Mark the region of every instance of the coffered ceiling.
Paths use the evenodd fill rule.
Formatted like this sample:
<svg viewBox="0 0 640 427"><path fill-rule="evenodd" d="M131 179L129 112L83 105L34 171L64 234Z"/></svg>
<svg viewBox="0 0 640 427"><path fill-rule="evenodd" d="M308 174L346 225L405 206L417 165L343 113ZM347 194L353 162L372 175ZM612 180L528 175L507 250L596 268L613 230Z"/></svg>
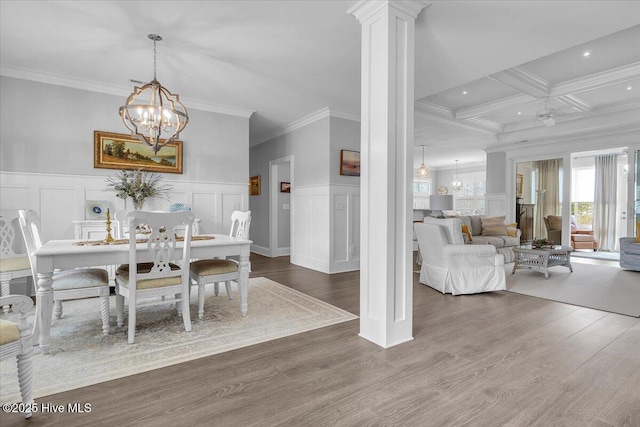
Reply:
<svg viewBox="0 0 640 427"><path fill-rule="evenodd" d="M416 144L433 147L437 154L438 147L456 145L465 153L465 148L472 150L467 161L473 161L475 154L479 160L485 155L476 149L481 145L488 147L546 138L591 127L596 122L600 130L611 126L640 125L640 24L603 37L574 46L419 99L416 103L418 115L422 114L425 125L421 133L416 133ZM448 132L431 132L433 122L447 124ZM434 156L434 162L446 160L441 156ZM462 134L467 136L461 143L457 140Z"/></svg>

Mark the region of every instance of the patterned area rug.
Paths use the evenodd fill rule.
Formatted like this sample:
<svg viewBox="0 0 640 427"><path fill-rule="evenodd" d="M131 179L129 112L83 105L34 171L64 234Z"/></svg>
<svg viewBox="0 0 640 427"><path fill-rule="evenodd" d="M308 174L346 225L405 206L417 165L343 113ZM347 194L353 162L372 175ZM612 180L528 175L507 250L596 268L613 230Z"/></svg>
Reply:
<svg viewBox="0 0 640 427"><path fill-rule="evenodd" d="M193 287L191 297L192 332L184 332L182 320L177 314L171 302L138 308L135 344L127 345L127 321L121 328L115 327L115 297L111 296L111 333L107 336L102 335L98 298L64 302L64 316L52 326L52 352L47 355L40 354L38 347L34 357L35 398L115 379L276 339L355 319L355 315L265 278L251 278L249 288L249 307L247 316L243 318L240 313L237 286L233 285L233 300L228 300L222 283L218 298L213 295L213 284L207 287L204 319L200 322L197 317L197 289ZM0 402L16 402L20 400L14 358L0 362Z"/></svg>

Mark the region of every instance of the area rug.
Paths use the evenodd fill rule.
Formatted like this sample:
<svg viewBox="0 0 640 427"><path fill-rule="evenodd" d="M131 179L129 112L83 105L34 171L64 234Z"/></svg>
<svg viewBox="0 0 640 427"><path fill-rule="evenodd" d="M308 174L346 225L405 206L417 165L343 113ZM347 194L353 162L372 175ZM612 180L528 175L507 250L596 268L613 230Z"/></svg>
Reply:
<svg viewBox="0 0 640 427"><path fill-rule="evenodd" d="M170 302L138 308L135 344L127 345L127 324L119 328L115 326L115 296L110 297L112 332L107 336L102 335L98 299L89 299L65 302L63 319L54 322L51 330L52 352L43 356L37 346L34 358L34 397L40 397L135 374L260 343L355 319L355 315L265 278L252 278L249 283L248 312L246 318L240 315L237 287L233 286L233 301L228 299L223 285L219 297L214 297L211 285L207 287L204 318L201 322L197 316L197 291L194 287L191 297L192 332L185 333L182 321ZM20 401L16 373L15 358L0 362L0 402L16 402Z"/></svg>
<svg viewBox="0 0 640 427"><path fill-rule="evenodd" d="M623 270L618 267L572 263L574 272L572 274L566 267L558 266L549 269L549 279L545 279L544 274L530 270L518 270L512 275L513 262L505 266L508 291L512 292L556 301L640 318L640 272Z"/></svg>
<svg viewBox="0 0 640 427"><path fill-rule="evenodd" d="M606 260L613 261L620 261L620 252L588 251L576 251L571 252L571 257L585 258Z"/></svg>

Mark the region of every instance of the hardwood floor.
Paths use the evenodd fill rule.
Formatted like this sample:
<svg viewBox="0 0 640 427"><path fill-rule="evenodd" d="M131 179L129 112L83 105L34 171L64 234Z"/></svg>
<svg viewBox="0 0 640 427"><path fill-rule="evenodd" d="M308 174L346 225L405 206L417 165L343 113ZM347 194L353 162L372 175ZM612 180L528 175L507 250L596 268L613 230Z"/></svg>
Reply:
<svg viewBox="0 0 640 427"><path fill-rule="evenodd" d="M210 425L221 426L413 425L422 426L640 426L640 319L504 292L451 297L419 284L414 273L414 341L385 350L358 336L359 324L357 320L117 380L38 399L39 403L64 404L76 402L92 404L91 413L37 413L30 421L13 414L0 414L0 422L4 427L21 425L110 426ZM359 309L359 272L328 275L290 265L288 258L270 259L252 254L253 277L264 276L356 314Z"/></svg>

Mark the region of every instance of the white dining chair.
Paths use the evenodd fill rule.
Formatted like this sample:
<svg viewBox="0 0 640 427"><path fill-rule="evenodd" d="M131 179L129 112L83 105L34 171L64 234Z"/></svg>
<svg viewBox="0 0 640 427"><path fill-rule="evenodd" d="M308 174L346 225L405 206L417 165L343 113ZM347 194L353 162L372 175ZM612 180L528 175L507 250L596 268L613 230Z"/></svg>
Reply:
<svg viewBox="0 0 640 427"><path fill-rule="evenodd" d="M127 215L125 226L132 230L145 223L151 231L145 244L145 250L137 250L136 233L129 233L129 264L120 266L116 272L116 302L118 327L123 325L125 297L128 301L128 343L133 344L135 339L136 325L136 311L139 299L155 299L145 305L167 304L157 298L174 294L178 312L182 314L185 331L191 331L191 324L189 308L189 267L191 239L194 216L193 212L160 213L140 211L134 211ZM177 229L183 230L183 237L178 238L176 234ZM178 248L178 239L183 239L182 249Z"/></svg>
<svg viewBox="0 0 640 427"><path fill-rule="evenodd" d="M198 316L201 320L204 315L205 284L214 283L214 295L219 296L219 282L225 282L227 297L232 300L231 281L237 281L239 276L239 260L232 257L224 259L218 259L198 260L191 263L190 270L190 276L194 284L198 286ZM230 236L244 239L248 239L251 219L251 211L236 211L232 212L231 218L232 222L230 232Z"/></svg>
<svg viewBox="0 0 640 427"><path fill-rule="evenodd" d="M0 296L10 295L10 282L14 279L27 277L31 275L29 259L25 253L17 249L21 239L15 239L19 232L19 222L18 218L11 218L3 216L0 220ZM1 307L6 315L9 311L9 306L7 305Z"/></svg>
<svg viewBox="0 0 640 427"><path fill-rule="evenodd" d="M98 268L79 268L81 269L67 270L54 272L52 278L53 282L52 286L54 303L53 317L60 319L63 314L63 301L93 297L99 297L103 334L108 335L110 330L109 323L109 295L110 291L108 274L106 270ZM19 210L19 217L20 226L27 250L34 282L37 287L37 278L36 259L34 252L42 246L40 234L40 217L34 210Z"/></svg>
<svg viewBox="0 0 640 427"><path fill-rule="evenodd" d="M5 360L11 358L16 357L17 361L17 371L18 381L22 402L21 412L23 412L25 418L31 418L33 411L33 373L32 362L33 348L31 328L27 321L27 314L33 306L33 301L29 297L22 295L8 295L0 297L0 305L11 307L14 313L19 314L19 323L3 319L0 319L0 360Z"/></svg>

